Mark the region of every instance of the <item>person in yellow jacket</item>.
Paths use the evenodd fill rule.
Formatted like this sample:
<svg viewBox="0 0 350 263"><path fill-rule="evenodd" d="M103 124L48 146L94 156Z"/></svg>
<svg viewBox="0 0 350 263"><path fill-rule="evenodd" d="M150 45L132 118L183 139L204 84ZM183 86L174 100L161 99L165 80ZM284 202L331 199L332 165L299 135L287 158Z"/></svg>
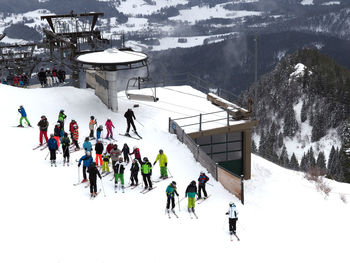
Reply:
<svg viewBox="0 0 350 263"><path fill-rule="evenodd" d="M156 159L153 164L154 166L159 159L160 172L161 176L160 177L161 179L165 179L168 178L167 169L167 157L164 153L162 149L160 149Z"/></svg>

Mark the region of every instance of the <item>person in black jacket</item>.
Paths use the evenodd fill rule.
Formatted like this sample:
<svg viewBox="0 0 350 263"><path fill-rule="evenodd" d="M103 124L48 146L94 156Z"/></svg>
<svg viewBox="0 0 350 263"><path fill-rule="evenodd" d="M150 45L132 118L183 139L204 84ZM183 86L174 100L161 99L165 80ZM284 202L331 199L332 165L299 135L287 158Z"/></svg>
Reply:
<svg viewBox="0 0 350 263"><path fill-rule="evenodd" d="M197 191L196 181L192 181L188 186L185 193L185 197L188 197L188 212L194 212L195 206L195 196L198 194Z"/></svg>
<svg viewBox="0 0 350 263"><path fill-rule="evenodd" d="M39 135L40 139L39 138L40 142L40 146L41 145L43 144L43 140L42 137L44 137L46 141L46 143L48 142L47 131L49 124L45 115L42 115L40 120L37 125L39 126L40 132L40 137Z"/></svg>
<svg viewBox="0 0 350 263"><path fill-rule="evenodd" d="M63 166L64 166L66 162L68 167L69 166L70 152L69 153L70 140L67 133L65 132L63 136L61 141L63 154L63 158L64 158L63 162Z"/></svg>
<svg viewBox="0 0 350 263"><path fill-rule="evenodd" d="M132 162L130 170L131 172L130 181L131 179L131 186L138 185L138 177L139 167L138 163L136 159L133 159Z"/></svg>
<svg viewBox="0 0 350 263"><path fill-rule="evenodd" d="M43 68L41 68L39 73L38 74L38 78L42 87L44 88L46 84L46 74Z"/></svg>
<svg viewBox="0 0 350 263"><path fill-rule="evenodd" d="M124 117L126 118L127 122L127 130L125 135L129 135L130 125L131 124L133 128L135 133L137 133L135 125L133 119L137 120L136 119L136 118L133 111L130 108L125 112Z"/></svg>
<svg viewBox="0 0 350 263"><path fill-rule="evenodd" d="M102 155L104 148L102 141L102 139L99 139L96 144L95 146L96 156L96 165L99 165L99 162L101 167L103 163L102 160Z"/></svg>
<svg viewBox="0 0 350 263"><path fill-rule="evenodd" d="M123 154L124 158L124 160L126 163L127 164L128 164L130 160L129 158L130 150L127 144L125 143L122 149Z"/></svg>
<svg viewBox="0 0 350 263"><path fill-rule="evenodd" d="M89 174L90 187L90 191L91 197L95 197L97 194L97 174L101 180L102 178L99 171L96 166L96 163L94 162L93 161L87 171Z"/></svg>

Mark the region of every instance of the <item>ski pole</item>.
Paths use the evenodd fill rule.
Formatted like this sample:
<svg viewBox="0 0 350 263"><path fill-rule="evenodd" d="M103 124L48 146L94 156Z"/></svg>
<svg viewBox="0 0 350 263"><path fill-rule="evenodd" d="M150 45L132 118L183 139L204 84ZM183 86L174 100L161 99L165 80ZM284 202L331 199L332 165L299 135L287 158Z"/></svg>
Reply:
<svg viewBox="0 0 350 263"><path fill-rule="evenodd" d="M80 183L80 167L78 165L78 182L76 183Z"/></svg>
<svg viewBox="0 0 350 263"><path fill-rule="evenodd" d="M104 194L104 197L106 197L106 196L103 183L102 179L100 177L102 189Z"/></svg>
<svg viewBox="0 0 350 263"><path fill-rule="evenodd" d="M167 166L167 170L170 176L172 176L172 175L168 167Z"/></svg>
<svg viewBox="0 0 350 263"><path fill-rule="evenodd" d="M186 198L186 196L182 198L179 202L180 202Z"/></svg>
<svg viewBox="0 0 350 263"><path fill-rule="evenodd" d="M215 185L208 183L207 182L208 185L213 186Z"/></svg>
<svg viewBox="0 0 350 263"><path fill-rule="evenodd" d="M46 160L50 152L48 152L45 158L45 160Z"/></svg>
<svg viewBox="0 0 350 263"><path fill-rule="evenodd" d="M179 196L177 196L178 200L178 201L179 213L180 211L180 207Z"/></svg>
<svg viewBox="0 0 350 263"><path fill-rule="evenodd" d="M137 120L135 118L135 122L136 121L143 127L145 126Z"/></svg>

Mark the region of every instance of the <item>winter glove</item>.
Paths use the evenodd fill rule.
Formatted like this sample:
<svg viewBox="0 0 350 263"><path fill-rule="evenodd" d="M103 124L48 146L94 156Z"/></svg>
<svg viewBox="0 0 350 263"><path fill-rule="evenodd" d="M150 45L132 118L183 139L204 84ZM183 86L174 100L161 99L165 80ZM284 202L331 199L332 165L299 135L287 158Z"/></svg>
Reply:
<svg viewBox="0 0 350 263"><path fill-rule="evenodd" d="M157 163L155 162L152 164L155 165Z"/></svg>
<svg viewBox="0 0 350 263"><path fill-rule="evenodd" d="M81 164L78 164L78 166L79 168Z"/></svg>
<svg viewBox="0 0 350 263"><path fill-rule="evenodd" d="M167 167L167 163L165 163L165 167Z"/></svg>
<svg viewBox="0 0 350 263"><path fill-rule="evenodd" d="M228 212L225 214L228 215L230 213Z"/></svg>

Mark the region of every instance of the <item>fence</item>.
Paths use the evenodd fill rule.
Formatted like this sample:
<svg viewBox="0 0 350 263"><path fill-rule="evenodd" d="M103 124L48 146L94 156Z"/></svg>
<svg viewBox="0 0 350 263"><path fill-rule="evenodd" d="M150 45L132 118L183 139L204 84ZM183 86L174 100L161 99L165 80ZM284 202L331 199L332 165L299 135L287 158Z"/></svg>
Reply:
<svg viewBox="0 0 350 263"><path fill-rule="evenodd" d="M205 153L196 143L190 136L188 136L182 127L178 125L176 121L169 118L169 132L176 135L179 140L187 146L192 153L195 159L204 167L209 171L216 180L222 182L223 186L241 200L242 204L244 204L244 191L243 176L238 176L231 172L220 166Z"/></svg>

